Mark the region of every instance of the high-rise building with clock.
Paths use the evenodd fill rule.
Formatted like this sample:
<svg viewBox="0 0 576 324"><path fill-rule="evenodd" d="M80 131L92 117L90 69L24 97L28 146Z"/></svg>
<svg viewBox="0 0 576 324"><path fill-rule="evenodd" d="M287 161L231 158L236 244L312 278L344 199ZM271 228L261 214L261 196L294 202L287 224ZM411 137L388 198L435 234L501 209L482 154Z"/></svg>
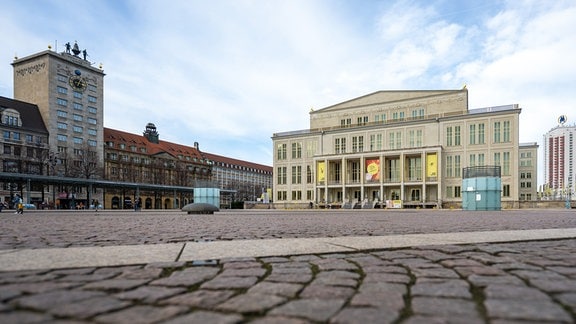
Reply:
<svg viewBox="0 0 576 324"><path fill-rule="evenodd" d="M13 61L14 99L35 104L39 109L49 133L49 145L51 153L57 155L61 162L58 171L61 175L89 178L98 177L103 167L103 88L104 72L86 59L86 51L80 51L76 42L72 47L68 42L64 52L58 52L50 49L21 58L17 58Z"/></svg>

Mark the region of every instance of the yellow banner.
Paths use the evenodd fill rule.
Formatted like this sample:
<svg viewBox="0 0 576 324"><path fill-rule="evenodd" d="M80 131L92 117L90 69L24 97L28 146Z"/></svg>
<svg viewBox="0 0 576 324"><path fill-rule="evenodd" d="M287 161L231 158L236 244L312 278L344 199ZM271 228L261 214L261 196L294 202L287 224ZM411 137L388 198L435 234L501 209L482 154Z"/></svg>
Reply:
<svg viewBox="0 0 576 324"><path fill-rule="evenodd" d="M426 176L429 177L437 177L437 168L438 170L437 161L437 154L435 153L431 153L426 155Z"/></svg>
<svg viewBox="0 0 576 324"><path fill-rule="evenodd" d="M317 165L317 182L320 183L325 181L325 162L318 162Z"/></svg>
<svg viewBox="0 0 576 324"><path fill-rule="evenodd" d="M378 159L371 159L365 161L366 165L366 181L379 181L380 177L380 160Z"/></svg>

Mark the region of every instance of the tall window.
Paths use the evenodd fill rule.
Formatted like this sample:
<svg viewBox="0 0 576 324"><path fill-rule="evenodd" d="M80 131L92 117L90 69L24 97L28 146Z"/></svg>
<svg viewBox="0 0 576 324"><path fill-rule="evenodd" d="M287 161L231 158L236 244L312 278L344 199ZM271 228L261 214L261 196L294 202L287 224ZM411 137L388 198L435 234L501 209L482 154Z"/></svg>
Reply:
<svg viewBox="0 0 576 324"><path fill-rule="evenodd" d="M341 152L341 139L339 138L335 138L334 147L335 147L334 152L335 150L335 154L340 154Z"/></svg>
<svg viewBox="0 0 576 324"><path fill-rule="evenodd" d="M302 147L302 143L300 142L295 142L297 143L292 143L292 159L300 159L301 157Z"/></svg>
<svg viewBox="0 0 576 324"><path fill-rule="evenodd" d="M408 140L409 144L408 144L410 148L416 147L415 146L415 131L413 130L409 130L408 133L409 137Z"/></svg>
<svg viewBox="0 0 576 324"><path fill-rule="evenodd" d="M501 123L499 122L494 122L494 126L493 133L494 143L500 143L501 141Z"/></svg>
<svg viewBox="0 0 576 324"><path fill-rule="evenodd" d="M469 159L469 166L471 167L475 167L476 165L476 154L470 154Z"/></svg>
<svg viewBox="0 0 576 324"><path fill-rule="evenodd" d="M510 121L504 121L503 124L503 142L510 142Z"/></svg>
<svg viewBox="0 0 576 324"><path fill-rule="evenodd" d="M446 159L446 177L450 178L453 177L453 157L451 156L447 156Z"/></svg>
<svg viewBox="0 0 576 324"><path fill-rule="evenodd" d="M421 130L417 130L416 133L416 146L418 147L422 147L423 143L423 131Z"/></svg>
<svg viewBox="0 0 576 324"><path fill-rule="evenodd" d="M485 130L484 123L480 123L479 125L478 123L478 144L485 144Z"/></svg>
<svg viewBox="0 0 576 324"><path fill-rule="evenodd" d="M377 134L376 137L376 148L377 150L381 150L382 148L382 134Z"/></svg>
<svg viewBox="0 0 576 324"><path fill-rule="evenodd" d="M287 167L278 167L277 170L277 183L280 184L286 184L287 178L287 174L286 176L287 171Z"/></svg>
<svg viewBox="0 0 576 324"><path fill-rule="evenodd" d="M484 153L480 153L479 155L478 153L478 166L485 166L485 157Z"/></svg>
<svg viewBox="0 0 576 324"><path fill-rule="evenodd" d="M454 129L454 145L456 146L460 146L461 144L461 127L459 126L455 126Z"/></svg>
<svg viewBox="0 0 576 324"><path fill-rule="evenodd" d="M500 158L501 156L500 152L495 152L494 154L494 158L493 162L495 166L501 166L501 162Z"/></svg>
<svg viewBox="0 0 576 324"><path fill-rule="evenodd" d="M287 144L278 144L277 149L277 160L286 160L287 156Z"/></svg>
<svg viewBox="0 0 576 324"><path fill-rule="evenodd" d="M301 184L301 175L302 167L300 166L292 166L292 184Z"/></svg>
<svg viewBox="0 0 576 324"><path fill-rule="evenodd" d="M359 152L363 152L363 136L353 136L352 139L352 152L354 153Z"/></svg>
<svg viewBox="0 0 576 324"><path fill-rule="evenodd" d="M454 155L454 176L457 177L461 177L461 157L460 155L456 155L455 157Z"/></svg>
<svg viewBox="0 0 576 324"><path fill-rule="evenodd" d="M307 166L306 175L306 182L309 184L313 182L313 174L312 169L310 165Z"/></svg>
<svg viewBox="0 0 576 324"><path fill-rule="evenodd" d="M447 127L446 132L446 146L453 146L453 128L451 127Z"/></svg>
<svg viewBox="0 0 576 324"><path fill-rule="evenodd" d="M421 157L415 157L413 158L409 158L408 161L408 173L409 181L418 181L422 180L422 161Z"/></svg>
<svg viewBox="0 0 576 324"><path fill-rule="evenodd" d="M502 175L510 175L510 152L505 152L504 151L503 156Z"/></svg>
<svg viewBox="0 0 576 324"><path fill-rule="evenodd" d="M469 124L469 144L476 144L476 126L475 124L471 124L470 126Z"/></svg>

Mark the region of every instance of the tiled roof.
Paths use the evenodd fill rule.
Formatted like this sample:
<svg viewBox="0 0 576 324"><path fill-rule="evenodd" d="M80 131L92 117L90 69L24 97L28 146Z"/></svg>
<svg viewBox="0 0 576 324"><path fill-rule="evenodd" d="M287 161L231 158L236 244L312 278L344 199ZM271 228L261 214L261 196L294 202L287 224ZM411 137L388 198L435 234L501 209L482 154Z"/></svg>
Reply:
<svg viewBox="0 0 576 324"><path fill-rule="evenodd" d="M26 129L32 131L42 133L49 133L42 118L41 114L37 105L29 103L0 96L0 109L10 108L15 110L20 113L20 118L22 122L22 129Z"/></svg>
<svg viewBox="0 0 576 324"><path fill-rule="evenodd" d="M149 141L142 135L138 135L118 130L104 127L104 142L107 142L111 141L118 144L122 143L126 144L125 150L129 152L130 150L130 146L137 146L139 154L143 153L139 150L142 146L146 148L146 154L149 155L168 154L176 158L179 156L189 156L192 158L196 158L199 160L203 159L202 153L194 147L187 146L160 140L157 144Z"/></svg>
<svg viewBox="0 0 576 324"><path fill-rule="evenodd" d="M214 154L203 152L204 156L209 159L213 161L227 164L240 166L243 167L256 169L272 173L273 167L255 163L226 157Z"/></svg>

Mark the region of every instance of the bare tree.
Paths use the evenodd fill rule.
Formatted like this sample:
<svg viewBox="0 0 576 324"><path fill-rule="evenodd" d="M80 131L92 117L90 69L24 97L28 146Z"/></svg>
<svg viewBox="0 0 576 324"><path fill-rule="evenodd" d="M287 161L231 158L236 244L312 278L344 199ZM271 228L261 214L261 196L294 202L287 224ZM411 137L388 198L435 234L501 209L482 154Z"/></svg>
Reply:
<svg viewBox="0 0 576 324"><path fill-rule="evenodd" d="M101 178L103 171L99 163L98 155L95 148L85 143L81 148L75 149L71 157L68 158L67 168L68 172L71 176L88 179L95 178Z"/></svg>

